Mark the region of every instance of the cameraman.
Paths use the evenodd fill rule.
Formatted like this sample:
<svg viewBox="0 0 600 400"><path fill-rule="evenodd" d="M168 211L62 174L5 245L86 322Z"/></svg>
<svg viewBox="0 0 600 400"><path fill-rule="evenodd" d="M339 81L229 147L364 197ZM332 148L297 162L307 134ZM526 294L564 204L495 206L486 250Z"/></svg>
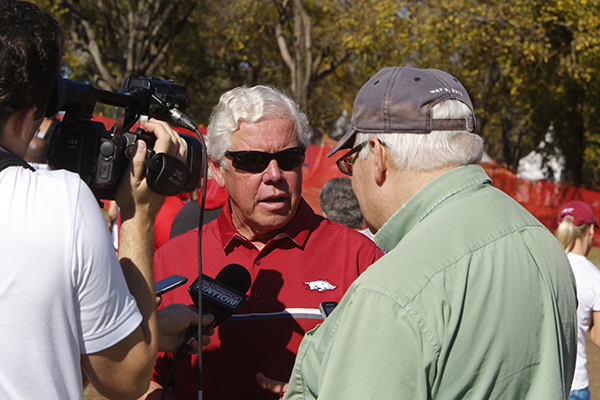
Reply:
<svg viewBox="0 0 600 400"><path fill-rule="evenodd" d="M146 144L140 140L128 169L118 188L116 197L122 213L120 260L116 258L104 219L92 192L77 175L66 171L35 172L24 166L11 166L0 171L0 275L0 318L3 323L0 335L3 350L0 365L0 398L23 398L83 399L82 372L103 396L111 398L135 398L144 393L148 386L157 350L174 350L185 337L184 333L190 325L198 322L196 314L181 304L157 314L152 267L154 218L164 198L149 189L143 176ZM57 21L31 3L11 0L0 0L0 161L10 154L22 157L42 121L61 61L64 39ZM181 138L164 123L152 120L144 128L156 136L155 151L182 156Z"/></svg>

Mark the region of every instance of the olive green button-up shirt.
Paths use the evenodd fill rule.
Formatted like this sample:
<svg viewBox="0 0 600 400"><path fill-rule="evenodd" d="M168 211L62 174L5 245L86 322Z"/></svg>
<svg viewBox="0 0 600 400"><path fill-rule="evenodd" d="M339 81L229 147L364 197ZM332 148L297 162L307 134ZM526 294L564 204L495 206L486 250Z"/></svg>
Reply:
<svg viewBox="0 0 600 400"><path fill-rule="evenodd" d="M453 169L429 183L392 216L375 236L375 241L387 254L370 267L351 286L338 306L322 325L307 333L300 347L285 399L353 400L378 399L567 399L574 371L577 345L576 289L571 269L562 247L550 231L510 197L492 186L490 179L479 165L471 165Z"/></svg>

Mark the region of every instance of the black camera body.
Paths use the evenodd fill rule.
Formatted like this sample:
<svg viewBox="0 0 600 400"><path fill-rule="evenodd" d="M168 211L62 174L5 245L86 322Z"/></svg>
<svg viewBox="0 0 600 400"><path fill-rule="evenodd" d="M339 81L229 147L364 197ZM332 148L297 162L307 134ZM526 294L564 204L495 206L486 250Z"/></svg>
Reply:
<svg viewBox="0 0 600 400"><path fill-rule="evenodd" d="M187 146L185 161L163 153L156 154L152 149L155 142L155 136L138 127L134 132L129 131L142 115L166 121L172 120L173 109L183 113L190 103L184 86L172 82L151 77L127 78L120 92L113 92L97 89L92 86L58 77L56 87L48 105L46 115L51 116L60 111L65 111L63 119L56 127L49 144L48 163L52 169L65 169L78 173L98 199L110 200L115 198L116 187L123 177L137 140L144 140L148 145L145 166L146 179L150 188L161 195L170 196L183 192L189 192L198 187L202 176L203 150L199 139L191 135L179 134ZM97 102L117 107L117 120L110 130L106 129L103 123L91 120Z"/></svg>

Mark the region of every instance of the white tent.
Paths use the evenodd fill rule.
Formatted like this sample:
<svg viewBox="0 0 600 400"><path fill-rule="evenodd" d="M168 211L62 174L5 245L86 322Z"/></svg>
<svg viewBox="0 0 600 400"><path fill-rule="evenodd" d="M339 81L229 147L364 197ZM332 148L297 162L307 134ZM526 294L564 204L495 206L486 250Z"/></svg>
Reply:
<svg viewBox="0 0 600 400"><path fill-rule="evenodd" d="M517 172L517 178L529 180L549 180L559 183L564 166L564 158L557 149L555 155L546 155L544 149L553 142L552 126L546 135L544 140L538 145L537 149L531 152L519 161Z"/></svg>

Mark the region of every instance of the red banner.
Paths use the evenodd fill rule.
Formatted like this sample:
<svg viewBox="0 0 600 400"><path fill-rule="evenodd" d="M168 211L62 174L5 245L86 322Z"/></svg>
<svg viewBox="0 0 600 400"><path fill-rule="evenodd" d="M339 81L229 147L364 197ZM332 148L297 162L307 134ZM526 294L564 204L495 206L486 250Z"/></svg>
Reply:
<svg viewBox="0 0 600 400"><path fill-rule="evenodd" d="M600 193L568 185L559 184L549 181L532 181L520 179L512 172L495 164L487 163L481 164L492 179L493 185L508 194L530 212L554 234L557 227L556 216L561 205L573 200L584 201L592 207L597 219L600 212ZM344 176L337 167L335 161L344 152L340 152L331 158L326 158L326 155L336 142L326 137L321 146L312 145L308 148L306 161L303 170L303 196L316 212L320 214L320 207L319 194L322 187L330 178ZM600 232L596 233L594 241L595 246L600 247Z"/></svg>

